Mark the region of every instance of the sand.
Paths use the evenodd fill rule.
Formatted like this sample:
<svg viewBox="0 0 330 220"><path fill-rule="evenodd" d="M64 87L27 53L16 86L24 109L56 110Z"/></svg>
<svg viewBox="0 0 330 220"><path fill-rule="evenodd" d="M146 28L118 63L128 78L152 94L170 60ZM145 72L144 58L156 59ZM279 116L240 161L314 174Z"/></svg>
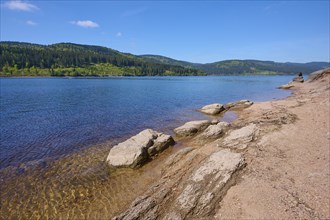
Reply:
<svg viewBox="0 0 330 220"><path fill-rule="evenodd" d="M237 184L231 187L224 198L220 203L215 218L220 219L292 219L296 218L311 219L330 219L330 213L330 104L330 73L323 78L313 82L308 81L302 84L296 84L293 90L293 95L287 99L268 102L258 103L240 113L240 117L237 123L246 123L250 121L261 121L265 118L270 120L264 122L262 135L255 145L248 148L244 154L247 161L247 165ZM282 119L284 123L279 128L276 124Z"/></svg>

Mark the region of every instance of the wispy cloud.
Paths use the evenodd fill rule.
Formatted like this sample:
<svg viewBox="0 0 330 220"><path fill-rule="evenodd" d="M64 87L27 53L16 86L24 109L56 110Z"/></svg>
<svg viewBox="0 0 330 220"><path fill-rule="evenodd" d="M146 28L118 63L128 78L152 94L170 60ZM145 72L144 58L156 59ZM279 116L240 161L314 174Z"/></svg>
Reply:
<svg viewBox="0 0 330 220"><path fill-rule="evenodd" d="M93 28L100 27L98 26L100 25L95 22L88 20L79 20L77 21L72 21L70 22L71 24L86 28Z"/></svg>
<svg viewBox="0 0 330 220"><path fill-rule="evenodd" d="M122 35L122 33L121 32L117 32L116 35L116 37L121 37Z"/></svg>
<svg viewBox="0 0 330 220"><path fill-rule="evenodd" d="M147 7L142 7L138 8L130 10L125 11L122 15L122 17L128 17L137 15L142 13L146 11L147 11Z"/></svg>
<svg viewBox="0 0 330 220"><path fill-rule="evenodd" d="M36 22L29 20L27 20L26 23L27 25L31 26L35 26L38 24Z"/></svg>
<svg viewBox="0 0 330 220"><path fill-rule="evenodd" d="M11 0L6 2L1 5L3 7L11 10L24 11L32 11L40 9L36 6L30 3L19 0Z"/></svg>

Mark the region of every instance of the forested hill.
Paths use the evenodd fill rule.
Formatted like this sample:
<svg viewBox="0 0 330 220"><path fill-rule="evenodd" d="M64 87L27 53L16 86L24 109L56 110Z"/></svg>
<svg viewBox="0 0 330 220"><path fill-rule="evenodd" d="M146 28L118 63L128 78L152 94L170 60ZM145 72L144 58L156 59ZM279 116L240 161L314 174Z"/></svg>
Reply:
<svg viewBox="0 0 330 220"><path fill-rule="evenodd" d="M1 53L0 62L0 74L3 76L114 76L143 76L166 75L204 75L204 72L195 69L149 61L137 56L124 53L104 47L98 46L83 45L68 43L60 43L46 46L44 45L15 42L0 42L0 49Z"/></svg>
<svg viewBox="0 0 330 220"><path fill-rule="evenodd" d="M204 64L181 61L158 55L142 55L138 56L117 51L109 48L98 46L82 45L70 43L61 43L49 45L43 45L27 43L13 42L0 42L0 76L153 76L157 75L161 76L166 75L221 75L276 74L291 74L299 72L310 73L330 66L328 62L294 63L281 63L270 61L248 60L230 60Z"/></svg>
<svg viewBox="0 0 330 220"><path fill-rule="evenodd" d="M329 67L329 63L325 62L296 63L282 63L270 61L248 60L230 60L226 61L222 61L198 66L195 67L210 74L218 75L222 74L226 75L231 74L264 74L268 75L273 74L294 74L298 72L302 72L303 73L308 74L315 71Z"/></svg>
<svg viewBox="0 0 330 220"><path fill-rule="evenodd" d="M225 75L240 74L238 75L247 74L245 75L252 74L293 74L298 72L309 73L316 71L320 69L328 68L330 66L329 62L321 62L299 63L282 63L270 61L248 60L230 60L222 61L211 63L204 64L181 61L162 56L154 55L143 55L139 56L151 61L166 64L171 64L180 65L186 67L195 68L204 71L209 75Z"/></svg>

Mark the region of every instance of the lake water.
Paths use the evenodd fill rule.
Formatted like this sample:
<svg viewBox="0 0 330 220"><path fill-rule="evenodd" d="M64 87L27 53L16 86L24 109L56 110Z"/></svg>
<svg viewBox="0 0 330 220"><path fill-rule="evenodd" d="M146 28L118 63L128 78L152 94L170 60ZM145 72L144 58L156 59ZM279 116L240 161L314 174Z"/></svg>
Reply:
<svg viewBox="0 0 330 220"><path fill-rule="evenodd" d="M151 128L168 133L174 128L189 120L209 118L195 110L204 105L217 102L224 103L245 99L260 101L286 97L291 92L274 88L291 80L292 76L221 76L217 77L188 77L94 78L90 79L76 78L6 78L0 79L1 87L0 132L1 136L0 157L1 162L0 177L0 215L7 219L110 219L140 195L147 190L149 185L161 177L161 170L165 160L177 150L184 146L183 142L167 150L138 170L125 169L111 170L104 161L112 145L146 128Z"/></svg>
<svg viewBox="0 0 330 220"><path fill-rule="evenodd" d="M0 168L11 166L17 166L22 163L65 155L90 146L110 140L114 141L137 133L143 129L150 128L169 133L175 127L187 121L207 117L194 111L204 105L217 102L224 103L245 99L260 101L286 97L290 92L276 89L276 87L291 80L293 76L210 76L208 77L184 77L94 78L4 78L0 79L1 85L1 114L0 125L1 141Z"/></svg>

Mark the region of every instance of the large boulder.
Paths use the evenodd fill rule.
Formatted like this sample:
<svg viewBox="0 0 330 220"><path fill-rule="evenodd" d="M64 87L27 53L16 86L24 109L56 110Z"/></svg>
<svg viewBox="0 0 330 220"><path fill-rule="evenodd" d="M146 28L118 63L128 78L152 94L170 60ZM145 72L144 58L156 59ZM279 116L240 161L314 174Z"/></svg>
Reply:
<svg viewBox="0 0 330 220"><path fill-rule="evenodd" d="M198 110L200 111L200 112L211 115L216 115L222 112L224 109L223 105L218 103L214 103L216 104L210 104L205 106Z"/></svg>
<svg viewBox="0 0 330 220"><path fill-rule="evenodd" d="M141 132L140 133L117 145L112 148L106 160L111 166L116 167L129 167L134 168L142 166L152 156L164 150L170 146L174 144L173 138L169 135L162 134L157 132L150 129L146 129Z"/></svg>
<svg viewBox="0 0 330 220"><path fill-rule="evenodd" d="M181 126L175 129L174 128L174 132L177 136L182 137L187 137L192 136L208 127L211 123L211 121L207 120L200 120L198 121L192 121L188 122Z"/></svg>

